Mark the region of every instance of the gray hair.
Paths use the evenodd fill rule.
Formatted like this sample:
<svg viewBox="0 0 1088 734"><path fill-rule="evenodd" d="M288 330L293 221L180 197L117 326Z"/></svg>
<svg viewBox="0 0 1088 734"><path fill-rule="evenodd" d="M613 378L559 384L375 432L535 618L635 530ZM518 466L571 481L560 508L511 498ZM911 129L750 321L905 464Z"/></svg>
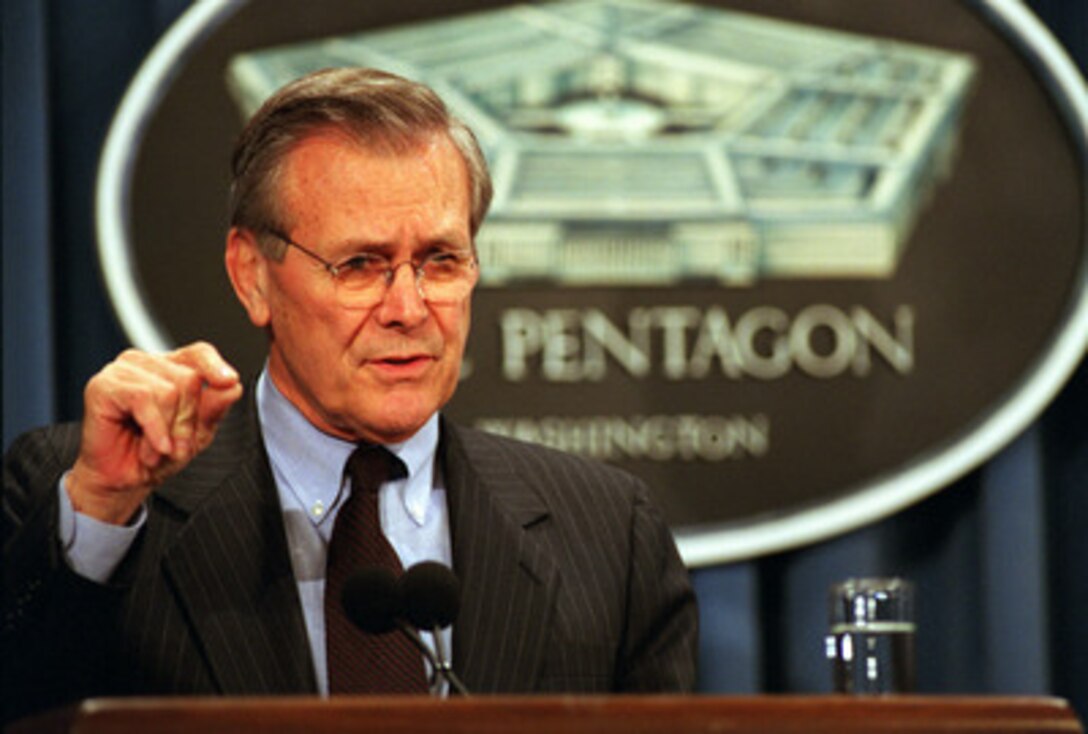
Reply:
<svg viewBox="0 0 1088 734"><path fill-rule="evenodd" d="M486 160L473 133L463 121L451 114L442 100L427 86L386 72L363 68L340 68L317 71L287 84L266 100L245 126L236 143L233 154L229 212L231 226L247 228L256 233L284 227L275 191L285 158L298 143L319 131L331 128L345 133L363 147L400 152L419 142L423 136L437 132L446 134L465 161L470 183L470 232L475 236L487 212L492 196L492 184ZM267 255L280 259L286 246L281 241L259 237Z"/></svg>

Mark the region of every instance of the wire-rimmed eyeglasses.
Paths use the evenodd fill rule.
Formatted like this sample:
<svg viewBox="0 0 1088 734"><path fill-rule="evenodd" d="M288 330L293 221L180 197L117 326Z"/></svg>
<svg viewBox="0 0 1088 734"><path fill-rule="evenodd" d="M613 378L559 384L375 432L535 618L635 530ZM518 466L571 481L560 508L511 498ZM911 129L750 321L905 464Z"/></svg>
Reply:
<svg viewBox="0 0 1088 734"><path fill-rule="evenodd" d="M470 294L478 279L477 259L475 253L450 249L436 249L429 252L419 261L409 260L394 264L384 255L374 252L362 252L354 254L334 264L275 229L268 229L268 233L321 264L332 278L337 298L341 305L350 309L366 309L377 305L384 299L398 268L410 264L419 296L429 304L440 305L460 302Z"/></svg>

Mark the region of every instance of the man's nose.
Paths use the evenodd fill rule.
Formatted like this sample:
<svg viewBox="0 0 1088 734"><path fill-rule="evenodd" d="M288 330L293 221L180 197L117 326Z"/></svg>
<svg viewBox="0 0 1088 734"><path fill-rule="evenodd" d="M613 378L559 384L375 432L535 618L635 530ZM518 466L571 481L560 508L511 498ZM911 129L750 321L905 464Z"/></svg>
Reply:
<svg viewBox="0 0 1088 734"><path fill-rule="evenodd" d="M409 260L399 264L392 269L384 299L379 305L379 318L383 324L389 325L398 323L407 326L413 326L425 320L428 312L420 280L413 264Z"/></svg>

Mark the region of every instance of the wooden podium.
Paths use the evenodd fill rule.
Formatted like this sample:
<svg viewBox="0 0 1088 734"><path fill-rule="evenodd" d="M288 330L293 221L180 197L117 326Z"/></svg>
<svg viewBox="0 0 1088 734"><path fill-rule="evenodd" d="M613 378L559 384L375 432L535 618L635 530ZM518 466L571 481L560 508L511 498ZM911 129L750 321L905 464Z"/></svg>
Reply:
<svg viewBox="0 0 1088 734"><path fill-rule="evenodd" d="M99 699L18 722L7 730L13 734L132 734L148 732L159 734L245 734L256 732L326 734L357 731L372 734L509 734L661 734L728 733L795 734L1029 734L1082 734L1082 728L1071 708L1062 699L1025 697L835 696L532 696L481 696L446 700L423 697L352 697L321 699L311 697Z"/></svg>

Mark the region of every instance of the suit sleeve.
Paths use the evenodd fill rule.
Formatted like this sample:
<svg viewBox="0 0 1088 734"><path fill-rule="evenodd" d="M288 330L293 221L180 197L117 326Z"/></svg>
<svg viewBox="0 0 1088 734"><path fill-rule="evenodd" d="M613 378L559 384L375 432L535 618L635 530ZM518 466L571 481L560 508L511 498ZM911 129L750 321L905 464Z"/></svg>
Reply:
<svg viewBox="0 0 1088 734"><path fill-rule="evenodd" d="M109 690L111 647L116 637L110 634L110 621L120 593L117 589L85 580L68 568L58 537L58 481L73 459L78 446L78 429L67 425L29 434L15 441L3 459L3 592L0 622L0 641L3 650L0 681L5 721Z"/></svg>
<svg viewBox="0 0 1088 734"><path fill-rule="evenodd" d="M618 673L620 690L626 692L691 692L695 686L698 636L698 612L688 573L679 555L670 531L648 495L648 490L639 482L632 513L630 562L628 580L627 624L623 645L623 656Z"/></svg>

